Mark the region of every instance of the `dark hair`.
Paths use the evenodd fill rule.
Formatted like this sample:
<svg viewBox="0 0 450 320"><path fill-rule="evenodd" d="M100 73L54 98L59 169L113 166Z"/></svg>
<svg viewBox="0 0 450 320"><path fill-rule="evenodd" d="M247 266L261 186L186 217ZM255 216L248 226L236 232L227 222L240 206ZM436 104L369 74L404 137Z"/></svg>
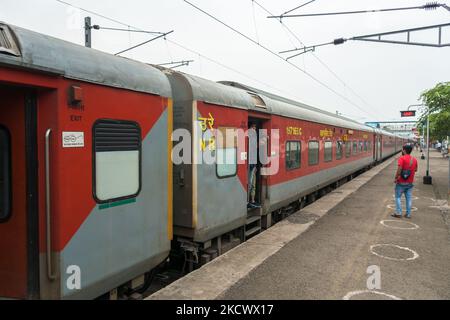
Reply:
<svg viewBox="0 0 450 320"><path fill-rule="evenodd" d="M408 154L411 154L412 150L413 149L411 145L408 144L403 146L403 150Z"/></svg>

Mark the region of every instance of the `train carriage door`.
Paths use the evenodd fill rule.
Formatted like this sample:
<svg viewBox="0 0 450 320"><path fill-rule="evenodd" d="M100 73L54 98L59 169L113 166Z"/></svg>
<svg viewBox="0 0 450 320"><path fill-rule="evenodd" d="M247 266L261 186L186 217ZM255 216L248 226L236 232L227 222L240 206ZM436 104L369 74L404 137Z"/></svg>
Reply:
<svg viewBox="0 0 450 320"><path fill-rule="evenodd" d="M36 95L29 89L4 85L0 84L0 146L0 298L36 298L38 294L39 279L38 268L38 225L37 202L37 176L36 131L37 124L36 117Z"/></svg>
<svg viewBox="0 0 450 320"><path fill-rule="evenodd" d="M261 168L267 164L267 158L268 160L270 146L269 145L270 141L269 132L270 124L268 119L254 118L249 117L248 121L249 133L249 140L247 145L248 163L248 209L250 210L264 206L265 199L267 198L267 179L261 175ZM250 133L251 129L256 130L256 141L251 138L252 134Z"/></svg>

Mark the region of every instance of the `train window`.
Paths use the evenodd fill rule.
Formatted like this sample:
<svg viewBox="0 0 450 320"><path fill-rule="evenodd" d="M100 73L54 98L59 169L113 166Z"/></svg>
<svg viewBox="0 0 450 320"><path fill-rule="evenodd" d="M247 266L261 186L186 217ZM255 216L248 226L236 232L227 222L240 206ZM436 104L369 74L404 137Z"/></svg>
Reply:
<svg viewBox="0 0 450 320"><path fill-rule="evenodd" d="M324 144L324 161L327 162L332 161L332 142L330 141L325 141Z"/></svg>
<svg viewBox="0 0 450 320"><path fill-rule="evenodd" d="M311 165L315 165L319 163L319 142L317 141L309 141L308 144L308 164Z"/></svg>
<svg viewBox="0 0 450 320"><path fill-rule="evenodd" d="M5 220L9 218L11 211L11 166L10 143L10 138L9 131L5 128L0 126L0 222Z"/></svg>
<svg viewBox="0 0 450 320"><path fill-rule="evenodd" d="M346 150L346 156L347 158L350 157L351 153L351 141L347 141L345 144Z"/></svg>
<svg viewBox="0 0 450 320"><path fill-rule="evenodd" d="M353 149L352 151L354 155L356 155L358 151L358 145L357 147L358 142L357 141L353 141Z"/></svg>
<svg viewBox="0 0 450 320"><path fill-rule="evenodd" d="M136 197L140 191L141 185L141 130L138 123L130 121L102 119L97 121L93 127L93 138L94 160L93 170L94 184L94 195L97 202L102 203Z"/></svg>
<svg viewBox="0 0 450 320"><path fill-rule="evenodd" d="M288 170L295 169L300 167L301 159L301 145L300 141L287 141L286 144L286 169Z"/></svg>
<svg viewBox="0 0 450 320"><path fill-rule="evenodd" d="M364 142L363 141L359 141L359 151L362 152L363 152L364 146Z"/></svg>
<svg viewBox="0 0 450 320"><path fill-rule="evenodd" d="M368 141L364 141L364 151L367 152L368 150Z"/></svg>
<svg viewBox="0 0 450 320"><path fill-rule="evenodd" d="M217 148L216 157L216 173L219 178L223 178L235 176L237 173L237 148L233 147L229 147L225 148Z"/></svg>
<svg viewBox="0 0 450 320"><path fill-rule="evenodd" d="M341 141L336 141L336 159L338 160L342 158L343 152L343 144L345 144Z"/></svg>

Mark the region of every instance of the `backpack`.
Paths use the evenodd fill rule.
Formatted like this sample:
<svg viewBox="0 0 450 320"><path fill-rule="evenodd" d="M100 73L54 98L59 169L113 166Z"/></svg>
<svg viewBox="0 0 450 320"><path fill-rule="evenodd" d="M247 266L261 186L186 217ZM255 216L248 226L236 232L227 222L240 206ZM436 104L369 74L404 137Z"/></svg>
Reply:
<svg viewBox="0 0 450 320"><path fill-rule="evenodd" d="M413 158L414 157L410 156L410 160L409 167L410 169L402 169L400 175L403 180L407 180L410 177L411 173L411 168L413 163Z"/></svg>

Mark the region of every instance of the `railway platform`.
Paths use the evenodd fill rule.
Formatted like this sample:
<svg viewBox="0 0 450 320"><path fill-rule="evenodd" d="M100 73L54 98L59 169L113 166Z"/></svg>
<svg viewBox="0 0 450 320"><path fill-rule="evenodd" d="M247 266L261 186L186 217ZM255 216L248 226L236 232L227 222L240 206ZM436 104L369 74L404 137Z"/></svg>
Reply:
<svg viewBox="0 0 450 320"><path fill-rule="evenodd" d="M393 179L398 155L373 168L260 234L150 296L146 299L228 299L232 300L267 299L450 299L450 245L448 195L448 159L443 159L439 152L432 150L430 154L430 172L433 178L433 185L423 185L422 179L426 169L426 160L421 160L418 153L413 154L420 162L413 193L413 210L411 219L398 219L390 217L395 206L393 194L394 186Z"/></svg>

